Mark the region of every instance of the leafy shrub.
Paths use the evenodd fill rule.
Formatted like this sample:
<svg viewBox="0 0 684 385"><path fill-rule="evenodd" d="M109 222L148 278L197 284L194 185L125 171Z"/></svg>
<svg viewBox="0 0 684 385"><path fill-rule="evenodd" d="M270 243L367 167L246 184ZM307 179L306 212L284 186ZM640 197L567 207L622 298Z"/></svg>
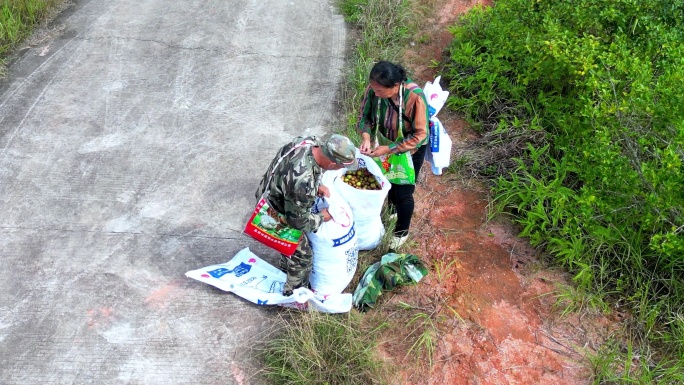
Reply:
<svg viewBox="0 0 684 385"><path fill-rule="evenodd" d="M463 113L485 137L516 130L518 139L543 130L545 140L529 140L526 149L509 154L517 158L504 170L498 170L494 190L498 207L512 213L534 245L543 246L563 265L572 270L577 285L619 295L622 300L632 305L645 335L675 344L669 347L684 353L684 339L663 337L662 331L675 334L681 322L684 304L684 50L684 0L499 0L493 7L473 9L450 29L455 37L451 50L448 76L452 96L447 105Z"/></svg>

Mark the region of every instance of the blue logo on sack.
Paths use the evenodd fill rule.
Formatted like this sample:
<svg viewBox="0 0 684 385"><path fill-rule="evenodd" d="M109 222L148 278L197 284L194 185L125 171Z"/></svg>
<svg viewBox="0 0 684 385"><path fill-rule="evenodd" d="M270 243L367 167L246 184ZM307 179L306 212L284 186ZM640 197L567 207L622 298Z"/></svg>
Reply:
<svg viewBox="0 0 684 385"><path fill-rule="evenodd" d="M223 276L234 272L236 277L239 277L249 272L252 266L243 262L232 270L225 268L221 268L206 272L215 278L219 278Z"/></svg>
<svg viewBox="0 0 684 385"><path fill-rule="evenodd" d="M439 127L431 120L430 119L429 125L430 131L429 140L430 144L430 148L432 152L439 152L439 136L440 132L439 131L440 127Z"/></svg>
<svg viewBox="0 0 684 385"><path fill-rule="evenodd" d="M213 270L208 272L211 276L215 278L219 278L223 276L224 275L229 273L229 269L225 268L218 268L220 269Z"/></svg>
<svg viewBox="0 0 684 385"><path fill-rule="evenodd" d="M333 239L333 247L341 246L342 245L350 241L355 235L355 230L353 224L350 230L347 234L342 237L337 239Z"/></svg>
<svg viewBox="0 0 684 385"><path fill-rule="evenodd" d="M319 205L321 205L323 200L319 197L317 197L313 206L310 211L311 211L312 214L318 214L322 211L319 209Z"/></svg>

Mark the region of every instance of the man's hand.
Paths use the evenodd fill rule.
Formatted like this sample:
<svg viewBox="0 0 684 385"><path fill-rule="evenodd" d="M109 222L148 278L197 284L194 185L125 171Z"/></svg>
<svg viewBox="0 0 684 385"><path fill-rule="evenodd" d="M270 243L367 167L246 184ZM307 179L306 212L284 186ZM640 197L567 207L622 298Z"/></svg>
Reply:
<svg viewBox="0 0 684 385"><path fill-rule="evenodd" d="M268 216L277 220L281 225L288 226L285 216L280 214L273 209L274 208L269 207L267 211Z"/></svg>
<svg viewBox="0 0 684 385"><path fill-rule="evenodd" d="M321 213L323 216L324 223L325 222L329 221L333 218L332 217L327 208L323 208L325 209L322 209Z"/></svg>
<svg viewBox="0 0 684 385"><path fill-rule="evenodd" d="M317 193L319 197L330 197L330 192L329 188L323 185L320 185L318 188Z"/></svg>

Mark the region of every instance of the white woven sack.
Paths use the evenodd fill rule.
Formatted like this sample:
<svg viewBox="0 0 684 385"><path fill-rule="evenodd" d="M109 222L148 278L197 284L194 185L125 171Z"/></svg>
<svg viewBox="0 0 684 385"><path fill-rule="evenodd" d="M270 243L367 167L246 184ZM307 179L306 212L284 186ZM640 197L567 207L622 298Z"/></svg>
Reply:
<svg viewBox="0 0 684 385"><path fill-rule="evenodd" d="M428 106L430 121L430 132L428 133L429 141L425 160L430 163L432 171L434 175L441 175L443 168L449 167L451 154L452 142L445 128L436 116L446 102L450 92L442 89L440 84L441 76L439 76L432 82L427 82L423 89L424 94L428 102Z"/></svg>
<svg viewBox="0 0 684 385"><path fill-rule="evenodd" d="M428 103L428 111L430 117L436 116L446 102L449 95L449 91L443 90L440 84L441 76L437 76L433 82L428 81L423 88L423 92L425 96Z"/></svg>
<svg viewBox="0 0 684 385"><path fill-rule="evenodd" d="M451 157L452 141L439 119L434 115L430 120L431 128L435 132L431 132L430 139L425 159L431 165L431 169L434 175L442 175L443 169L449 167Z"/></svg>
<svg viewBox="0 0 684 385"><path fill-rule="evenodd" d="M358 246L360 250L372 250L378 246L385 231L381 218L381 214L383 205L391 186L389 182L373 159L357 151L356 156L360 167L364 167L375 176L381 187L381 190L360 190L345 184L341 177L346 173L345 169L325 172L323 176L323 185L332 186L350 206L354 217Z"/></svg>
<svg viewBox="0 0 684 385"><path fill-rule="evenodd" d="M213 286L225 291L231 292L255 304L262 305L277 305L302 309L309 309L329 313L341 313L348 312L351 308L351 294L340 294L323 297L306 288L295 289L293 295L286 297L281 294L286 278L286 274L255 255L247 247L239 252L228 262L209 266L187 272L185 276Z"/></svg>
<svg viewBox="0 0 684 385"><path fill-rule="evenodd" d="M341 293L349 284L354 275L358 262L358 250L355 226L351 210L346 202L340 198L334 188L330 188L330 198L318 198L312 212L320 212L323 208L327 208L333 219L322 223L315 233L311 232L306 234L313 250L313 265L310 277L310 284L313 291L320 295L327 296Z"/></svg>

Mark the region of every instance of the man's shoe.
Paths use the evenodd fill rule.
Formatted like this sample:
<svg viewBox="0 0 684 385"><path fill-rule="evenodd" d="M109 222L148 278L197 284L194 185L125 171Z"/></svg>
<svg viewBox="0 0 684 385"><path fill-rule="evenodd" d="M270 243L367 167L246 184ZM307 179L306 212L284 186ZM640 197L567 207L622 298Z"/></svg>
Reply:
<svg viewBox="0 0 684 385"><path fill-rule="evenodd" d="M292 286L286 282L283 287L282 295L286 297L292 296L294 288L290 287Z"/></svg>
<svg viewBox="0 0 684 385"><path fill-rule="evenodd" d="M398 237L394 236L390 242L389 249L392 250L397 250L405 243L408 238L408 235L402 237Z"/></svg>

